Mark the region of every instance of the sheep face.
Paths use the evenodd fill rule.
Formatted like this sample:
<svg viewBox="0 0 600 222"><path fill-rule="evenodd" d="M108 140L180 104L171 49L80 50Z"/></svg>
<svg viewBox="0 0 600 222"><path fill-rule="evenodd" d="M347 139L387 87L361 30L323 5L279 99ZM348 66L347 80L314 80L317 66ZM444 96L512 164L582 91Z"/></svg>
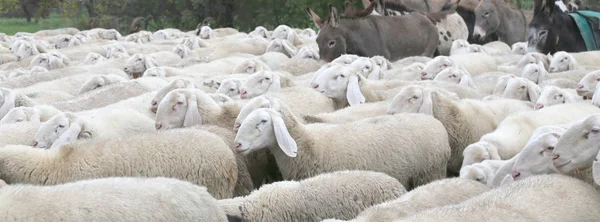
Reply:
<svg viewBox="0 0 600 222"><path fill-rule="evenodd" d="M55 38L55 48L58 49L67 48L71 40L72 36L68 35L60 35Z"/></svg>
<svg viewBox="0 0 600 222"><path fill-rule="evenodd" d="M23 42L19 44L18 43L18 48L15 54L17 56L17 60L20 60L28 57L31 56L40 54L40 53L37 49L34 43L30 42Z"/></svg>
<svg viewBox="0 0 600 222"><path fill-rule="evenodd" d="M377 66L373 63L371 59L364 57L360 57L350 64L350 66L356 69L361 74L369 79L373 79L378 80L380 75L379 70L380 72L379 66Z"/></svg>
<svg viewBox="0 0 600 222"><path fill-rule="evenodd" d="M578 169L583 170L592 166L594 160L600 149L600 115L596 114L588 117L584 120L571 126L561 137L556 145L552 155L553 165L562 173L566 173Z"/></svg>
<svg viewBox="0 0 600 222"><path fill-rule="evenodd" d="M468 51L470 45L468 42L468 41L461 39L457 39L452 42L452 43L450 51L450 55L455 55L465 53Z"/></svg>
<svg viewBox="0 0 600 222"><path fill-rule="evenodd" d="M475 163L479 163L485 160L501 160L496 148L492 145L481 141L467 146L463 152L463 160L462 167L471 165Z"/></svg>
<svg viewBox="0 0 600 222"><path fill-rule="evenodd" d="M271 41L267 47L266 52L279 52L291 58L292 57L296 56L297 52L297 49L285 40L277 39L275 39Z"/></svg>
<svg viewBox="0 0 600 222"><path fill-rule="evenodd" d="M359 58L359 56L352 54L346 54L342 55L330 62L333 64L343 64L348 65L355 61L355 60Z"/></svg>
<svg viewBox="0 0 600 222"><path fill-rule="evenodd" d="M28 122L30 121L35 122L39 122L40 121L40 117L37 113L34 108L28 107L17 107L12 109L0 120L0 124L9 124L21 122Z"/></svg>
<svg viewBox="0 0 600 222"><path fill-rule="evenodd" d="M123 45L118 43L111 43L107 48L107 53L106 58L114 58L116 54L124 54L127 58L129 55L127 51Z"/></svg>
<svg viewBox="0 0 600 222"><path fill-rule="evenodd" d="M29 67L40 66L50 70L54 67L53 64L59 62L57 58L46 53L42 53L37 56L32 60L31 59Z"/></svg>
<svg viewBox="0 0 600 222"><path fill-rule="evenodd" d="M544 87L536 103L535 109L542 109L542 108L560 104L569 103L575 102L574 101L574 99L567 93L558 87L554 86L546 86L548 87Z"/></svg>
<svg viewBox="0 0 600 222"><path fill-rule="evenodd" d="M267 39L270 38L269 32L268 31L265 27L261 26L257 26L253 31L248 34L251 36L256 36L258 37Z"/></svg>
<svg viewBox="0 0 600 222"><path fill-rule="evenodd" d="M260 71L260 72L250 75L244 84L240 88L240 97L243 99L249 99L264 94L268 92L279 92L281 85L280 78L276 73L267 71Z"/></svg>
<svg viewBox="0 0 600 222"><path fill-rule="evenodd" d="M541 62L536 63L538 64L528 64L524 67L522 75L522 77L530 80L537 84L541 83L547 79L546 74L545 68Z"/></svg>
<svg viewBox="0 0 600 222"><path fill-rule="evenodd" d="M350 82L350 78L359 77L358 73L351 67L337 64L330 67L316 72L314 80L311 84L312 88L325 95L330 98L336 99L343 100L347 99L347 92L348 86Z"/></svg>
<svg viewBox="0 0 600 222"><path fill-rule="evenodd" d="M592 97L595 91L596 86L600 81L600 71L595 71L585 75L580 81L577 86L576 90L578 94L578 95L583 96Z"/></svg>
<svg viewBox="0 0 600 222"><path fill-rule="evenodd" d="M289 26L285 25L280 25L273 31L272 38L275 39L279 39L288 40L288 36L290 35L290 32L295 32Z"/></svg>
<svg viewBox="0 0 600 222"><path fill-rule="evenodd" d="M213 112L220 109L220 106L208 95L201 90L193 89L178 89L168 93L165 97L159 104L156 117L156 128L158 131L162 131L174 128L190 127L203 124L203 114L209 112Z"/></svg>
<svg viewBox="0 0 600 222"><path fill-rule="evenodd" d="M506 88L503 94L504 98L514 99L528 101L534 103L538 100L541 90L538 85L531 81L527 79L520 77L512 78L508 80Z"/></svg>
<svg viewBox="0 0 600 222"><path fill-rule="evenodd" d="M532 53L528 53L519 60L517 64L517 67L521 68L525 67L528 64L537 64L538 60L538 58Z"/></svg>
<svg viewBox="0 0 600 222"><path fill-rule="evenodd" d="M159 30L157 31L153 34L155 39L162 40L166 40L171 39L171 38L168 32L164 30Z"/></svg>
<svg viewBox="0 0 600 222"><path fill-rule="evenodd" d="M226 95L230 97L232 97L236 96L240 94L240 80L230 79L228 79L223 81L217 90L216 93L220 93Z"/></svg>
<svg viewBox="0 0 600 222"><path fill-rule="evenodd" d="M551 61L549 71L552 72L562 72L571 70L575 69L575 66L576 62L573 56L572 57L569 53L562 51L558 51L560 52L555 53Z"/></svg>
<svg viewBox="0 0 600 222"><path fill-rule="evenodd" d="M101 39L114 40L118 40L122 38L121 34L116 30L115 29L111 29L109 30L104 30L100 32L99 36Z"/></svg>
<svg viewBox="0 0 600 222"><path fill-rule="evenodd" d="M125 64L124 68L124 72L125 72L133 79L140 77L142 73L144 73L147 69L158 66L157 62L153 58L149 56L145 56L141 54L136 54L129 58Z"/></svg>
<svg viewBox="0 0 600 222"><path fill-rule="evenodd" d="M88 81L86 81L80 89L79 93L80 95L85 93L99 88L103 87L108 84L107 83L106 79L101 76L93 76L95 77L91 77Z"/></svg>
<svg viewBox="0 0 600 222"><path fill-rule="evenodd" d="M487 180L488 180L487 176L484 171L483 166L479 166L481 165L477 163L476 164L465 166L460 169L459 177L465 179L473 180L479 182L483 184L487 184Z"/></svg>
<svg viewBox="0 0 600 222"><path fill-rule="evenodd" d="M438 56L428 62L427 63L421 74L421 79L424 80L433 80L437 75L439 73L445 69L454 66L453 62L449 57L445 56Z"/></svg>
<svg viewBox="0 0 600 222"><path fill-rule="evenodd" d="M177 44L172 51L173 52L181 57L182 59L188 57L190 52L190 49L185 45L181 44Z"/></svg>
<svg viewBox="0 0 600 222"><path fill-rule="evenodd" d="M106 59L105 57L97 53L91 52L89 52L84 61L84 64L89 65L94 65L98 63L99 62L105 61Z"/></svg>
<svg viewBox="0 0 600 222"><path fill-rule="evenodd" d="M148 69L143 73L143 77L153 77L162 78L166 78L166 71L161 67L153 67Z"/></svg>
<svg viewBox="0 0 600 222"><path fill-rule="evenodd" d="M516 181L530 176L553 173L558 173L558 172L552 163L552 153L561 135L565 131L550 132L541 135L529 142L520 153L515 162L512 171L512 178Z"/></svg>
<svg viewBox="0 0 600 222"><path fill-rule="evenodd" d="M300 36L301 35L307 38L311 38L317 36L317 34L313 29L307 28L301 31L303 32L300 32Z"/></svg>
<svg viewBox="0 0 600 222"><path fill-rule="evenodd" d="M439 81L451 83L456 84L463 85L468 87L473 85L472 81L469 74L464 70L458 67L451 67L446 69L445 69L438 74L435 78L434 81Z"/></svg>
<svg viewBox="0 0 600 222"><path fill-rule="evenodd" d="M432 115L432 100L430 91L420 86L415 85L411 85L406 87L399 92L393 99L388 109L387 114L393 115L399 113L421 113L428 114Z"/></svg>
<svg viewBox="0 0 600 222"><path fill-rule="evenodd" d="M279 147L284 154L290 157L296 157L297 153L297 145L289 133L280 113L279 113L273 109L262 108L256 110L249 114L247 118L242 123L234 141L234 151L241 154L246 155L260 149L268 147Z"/></svg>
<svg viewBox="0 0 600 222"><path fill-rule="evenodd" d="M382 56L373 56L371 59L375 64L376 65L380 67L380 69L384 71L392 69L392 66L390 61L384 57Z"/></svg>
<svg viewBox="0 0 600 222"><path fill-rule="evenodd" d="M315 50L307 47L302 47L294 57L294 58L299 59L313 59L318 61L320 58L318 53L319 52Z"/></svg>
<svg viewBox="0 0 600 222"><path fill-rule="evenodd" d="M232 73L240 73L253 74L258 71L262 71L261 70L257 70L257 62L251 59L249 59L243 61L235 67Z"/></svg>
<svg viewBox="0 0 600 222"><path fill-rule="evenodd" d="M206 26L202 26L200 30L199 37L203 39L213 39L214 37L213 31L210 27Z"/></svg>
<svg viewBox="0 0 600 222"><path fill-rule="evenodd" d="M158 90L154 98L152 99L151 104L151 111L156 114L158 107L159 104L167 94L172 91L178 89L191 88L195 88L194 84L187 80L181 79L176 79L171 82L166 86L162 89Z"/></svg>
<svg viewBox="0 0 600 222"><path fill-rule="evenodd" d="M525 55L527 52L527 42L516 42L518 43L514 43L511 47L511 51L513 54L520 55Z"/></svg>
<svg viewBox="0 0 600 222"><path fill-rule="evenodd" d="M35 140L33 146L39 148L47 149L51 148L54 142L66 131L69 126L70 122L65 114L60 114L55 116L46 122L42 124L38 130L35 135Z"/></svg>
<svg viewBox="0 0 600 222"><path fill-rule="evenodd" d="M258 109L263 108L273 108L275 104L276 106L276 101L265 95L261 96L259 96L252 99L245 104L240 111L235 121L233 130L237 133L242 122L247 118L249 114Z"/></svg>

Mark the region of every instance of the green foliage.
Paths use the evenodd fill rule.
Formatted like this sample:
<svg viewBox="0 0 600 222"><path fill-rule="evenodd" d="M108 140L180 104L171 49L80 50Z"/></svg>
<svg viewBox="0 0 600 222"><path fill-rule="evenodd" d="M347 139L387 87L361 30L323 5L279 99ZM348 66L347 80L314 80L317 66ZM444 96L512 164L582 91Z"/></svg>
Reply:
<svg viewBox="0 0 600 222"><path fill-rule="evenodd" d="M25 18L0 18L0 33L5 33L11 35L13 35L18 32L28 32L32 33L36 32L40 30L49 29L54 29L68 27L74 27L75 21L71 19L62 17L58 14L51 14L48 19L40 20L39 24L33 23L28 23Z"/></svg>

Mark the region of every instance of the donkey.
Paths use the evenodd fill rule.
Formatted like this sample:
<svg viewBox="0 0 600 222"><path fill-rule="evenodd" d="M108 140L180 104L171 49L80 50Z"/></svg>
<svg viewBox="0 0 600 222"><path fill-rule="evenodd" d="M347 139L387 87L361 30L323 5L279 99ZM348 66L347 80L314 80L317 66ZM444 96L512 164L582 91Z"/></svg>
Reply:
<svg viewBox="0 0 600 222"><path fill-rule="evenodd" d="M534 0L534 16L529 25L528 34L528 52L537 52L545 54L552 53L552 54L558 51L575 52L587 51L584 39L581 35L578 27L573 19L569 14L557 9L554 0L547 0L544 6L542 0Z"/></svg>
<svg viewBox="0 0 600 222"><path fill-rule="evenodd" d="M325 22L307 6L306 11L320 30L316 40L319 48L320 59L329 62L344 54L354 54L360 56L370 57L380 55L389 60L393 61L412 56L425 56L432 57L436 49L438 42L437 29L433 24L425 15L418 13L414 13L404 16L385 17L383 16L371 16L371 12L365 13L369 15L362 17L340 17L337 12L337 9L330 4L329 7L329 19ZM370 4L376 4L375 1ZM368 7L372 10L374 7Z"/></svg>
<svg viewBox="0 0 600 222"><path fill-rule="evenodd" d="M500 41L505 43L511 45L517 42L522 42L526 40L527 36L527 19L524 13L518 9L513 9L506 3L502 0L482 0L475 10L476 19L473 34L475 38L480 37L478 38L484 37L489 34L496 33Z"/></svg>

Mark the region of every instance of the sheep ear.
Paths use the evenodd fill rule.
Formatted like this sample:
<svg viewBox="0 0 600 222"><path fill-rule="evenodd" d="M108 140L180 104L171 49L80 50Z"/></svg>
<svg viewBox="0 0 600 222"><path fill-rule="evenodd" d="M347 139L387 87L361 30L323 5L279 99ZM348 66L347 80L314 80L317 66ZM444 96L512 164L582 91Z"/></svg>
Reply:
<svg viewBox="0 0 600 222"><path fill-rule="evenodd" d="M531 81L528 81L528 95L530 102L535 103L538 99L540 95L541 91L540 87L538 85Z"/></svg>
<svg viewBox="0 0 600 222"><path fill-rule="evenodd" d="M68 143L75 141L78 137L82 130L82 125L77 122L70 121L70 125L69 128L56 139L51 147L51 149L56 148Z"/></svg>
<svg viewBox="0 0 600 222"><path fill-rule="evenodd" d="M382 73L381 68L375 64L372 64L372 70L369 74L367 78L373 80L377 80L381 79L381 76L380 76Z"/></svg>
<svg viewBox="0 0 600 222"><path fill-rule="evenodd" d="M0 107L0 118L4 117L11 109L15 108L16 94L16 93L11 90L6 90L8 91L3 91L4 98L4 102Z"/></svg>
<svg viewBox="0 0 600 222"><path fill-rule="evenodd" d="M600 185L600 162L594 161L593 164L593 178L596 184Z"/></svg>
<svg viewBox="0 0 600 222"><path fill-rule="evenodd" d="M470 76L469 75L463 74L459 82L459 85L463 85L464 86L469 87L473 85L472 82L472 80Z"/></svg>
<svg viewBox="0 0 600 222"><path fill-rule="evenodd" d="M279 116L275 115L271 115L271 117L273 124L275 137L278 144L281 149L287 156L292 157L296 157L297 155L297 144L288 131L283 119Z"/></svg>
<svg viewBox="0 0 600 222"><path fill-rule="evenodd" d="M574 103L576 101L574 97L574 96L567 92L563 92L563 94L565 101L563 102L568 103Z"/></svg>
<svg viewBox="0 0 600 222"><path fill-rule="evenodd" d="M509 174L507 174L504 178L501 183L501 187L502 186L508 185L514 182L514 178Z"/></svg>
<svg viewBox="0 0 600 222"><path fill-rule="evenodd" d="M289 57L293 57L297 55L298 50L290 44L290 41L282 41L282 43L283 47L289 56ZM293 32L293 30L290 30L290 32Z"/></svg>
<svg viewBox="0 0 600 222"><path fill-rule="evenodd" d="M280 91L281 85L281 81L280 76L274 73L273 72L273 77L272 75L273 81L269 87L267 91L267 92L272 93L276 93Z"/></svg>
<svg viewBox="0 0 600 222"><path fill-rule="evenodd" d="M423 91L422 99L423 101L420 108L419 109L419 113L427 114L428 115L433 115L433 102L432 98L436 92Z"/></svg>
<svg viewBox="0 0 600 222"><path fill-rule="evenodd" d="M202 117L198 109L198 104L196 96L191 96L188 100L188 106L184 120L183 125L183 127L190 127L196 125L202 125Z"/></svg>
<svg viewBox="0 0 600 222"><path fill-rule="evenodd" d="M351 75L349 78L347 88L346 97L347 95L347 100L350 106L352 106L360 104L365 102L365 98L360 89L359 82L359 78L361 78L357 75Z"/></svg>
<svg viewBox="0 0 600 222"><path fill-rule="evenodd" d="M496 148L489 145L486 145L485 147L488 152L489 156L490 156L490 160L501 160L501 157L500 157Z"/></svg>
<svg viewBox="0 0 600 222"><path fill-rule="evenodd" d="M577 67L576 66L575 62L573 58L572 58L568 61L570 61L568 67L569 70L573 70Z"/></svg>

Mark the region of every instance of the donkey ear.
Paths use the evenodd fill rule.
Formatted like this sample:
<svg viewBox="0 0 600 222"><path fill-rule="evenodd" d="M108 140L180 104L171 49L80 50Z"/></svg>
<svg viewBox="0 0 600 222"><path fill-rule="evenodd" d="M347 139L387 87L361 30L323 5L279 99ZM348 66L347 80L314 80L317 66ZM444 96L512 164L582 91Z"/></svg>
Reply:
<svg viewBox="0 0 600 222"><path fill-rule="evenodd" d="M306 7L306 11L313 21L318 28L321 29L324 25L324 23L322 19L314 12L308 7Z"/></svg>
<svg viewBox="0 0 600 222"><path fill-rule="evenodd" d="M432 98L436 92L434 91L432 91L424 90L422 94L422 99L423 101L420 108L419 109L419 113L430 115L433 115L433 100Z"/></svg>
<svg viewBox="0 0 600 222"><path fill-rule="evenodd" d="M359 82L359 75L350 75L348 82L346 96L347 96L347 100L350 106L352 106L360 104L365 102L365 98L360 89Z"/></svg>
<svg viewBox="0 0 600 222"><path fill-rule="evenodd" d="M297 144L288 131L284 121L280 116L271 114L271 117L273 125L275 137L278 144L281 149L287 156L292 157L297 157Z"/></svg>
<svg viewBox="0 0 600 222"><path fill-rule="evenodd" d="M78 137L82 130L82 125L79 123L75 121L70 121L70 125L68 129L59 136L54 142L50 148L51 149L53 149L61 146L68 143L75 141Z"/></svg>
<svg viewBox="0 0 600 222"><path fill-rule="evenodd" d="M197 98L194 94L187 99L188 106L184 120L183 125L183 127L190 127L196 125L202 125L202 117L200 113L199 114Z"/></svg>
<svg viewBox="0 0 600 222"><path fill-rule="evenodd" d="M340 17L338 13L336 8L331 4L329 4L329 11L330 15L329 20L329 25L330 25L335 28L338 27L340 19Z"/></svg>

